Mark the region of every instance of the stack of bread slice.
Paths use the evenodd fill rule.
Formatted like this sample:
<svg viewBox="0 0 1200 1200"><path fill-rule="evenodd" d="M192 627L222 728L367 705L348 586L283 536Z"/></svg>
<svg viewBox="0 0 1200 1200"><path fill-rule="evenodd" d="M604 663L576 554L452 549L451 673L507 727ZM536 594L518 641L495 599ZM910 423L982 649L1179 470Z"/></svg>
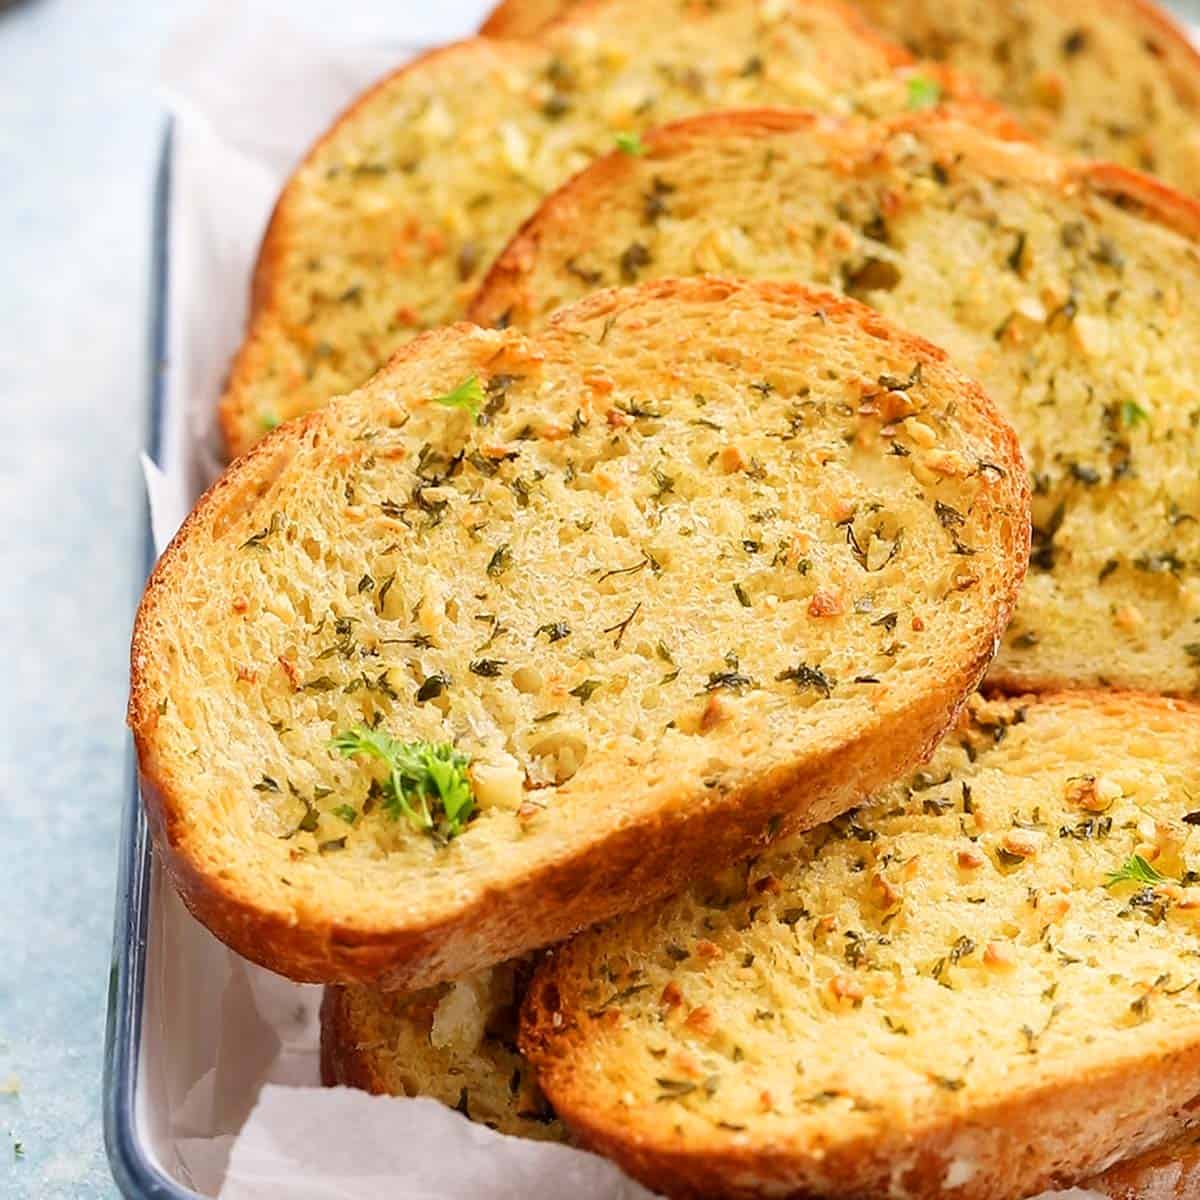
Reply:
<svg viewBox="0 0 1200 1200"><path fill-rule="evenodd" d="M1113 1197L1190 1197L1200 1162L1200 560L1200 205L1162 180L1195 186L1197 58L1183 36L1149 5L863 3L861 13L821 0L507 0L477 38L429 54L382 82L336 122L288 182L261 250L252 320L219 411L233 463L200 502L152 575L135 627L130 708L147 811L167 871L194 914L239 953L297 980L326 982L321 1065L326 1082L438 1099L503 1132L591 1147L668 1196L938 1197L1007 1200L1081 1183Z"/></svg>
<svg viewBox="0 0 1200 1200"><path fill-rule="evenodd" d="M363 988L329 989L323 1013L326 1081L397 1094L432 1094L509 1134L563 1137L564 1126L667 1194L751 1193L815 1195L1022 1196L1054 1183L1079 1182L1114 1197L1189 1197L1200 1165L1194 1132L1200 1017L1195 966L1196 890L1128 869L1138 849L1159 875L1181 876L1196 854L1176 802L1200 781L1200 712L1178 701L1112 693L1076 692L972 702L930 763L867 806L696 885L676 899L581 936L548 956L527 996L528 970L506 967L409 998ZM523 1059L516 1055L511 1016L524 997ZM1129 1151L1166 1138L1169 1145L1138 1157Z"/></svg>
<svg viewBox="0 0 1200 1200"><path fill-rule="evenodd" d="M1200 207L1145 177L1107 164L1064 161L1029 143L1003 141L948 114L922 113L881 121L844 121L791 112L715 113L646 136L643 156L609 155L575 178L542 206L491 269L470 312L480 323L537 325L547 312L617 278L623 248L634 242L644 251L643 277L725 272L754 278L811 280L862 299L881 313L937 342L981 382L1017 428L1034 485L1034 550L1029 578L991 678L1006 689L1106 684L1187 695L1200 685L1200 449Z"/></svg>
<svg viewBox="0 0 1200 1200"><path fill-rule="evenodd" d="M1070 154L1111 161L1155 174L1187 193L1200 191L1200 56L1190 38L1149 0L1061 0L1055 4L1031 0L939 0L854 0L854 7L878 31L923 59L947 65L968 75L984 93L1013 113L1032 133ZM585 5L585 0L502 0L484 24L482 32L504 38L534 38Z"/></svg>
<svg viewBox="0 0 1200 1200"><path fill-rule="evenodd" d="M617 144L636 152L641 132L666 121L718 108L783 105L836 113L904 111L910 104L962 106L977 120L1018 136L1015 122L951 72L930 66L918 74L908 53L870 31L863 19L833 0L725 0L712 4L604 0L585 5L534 43L475 38L430 52L379 83L340 117L302 163L280 196L255 269L251 323L221 403L221 424L230 454L240 454L275 425L359 385L418 331L462 318L483 272L547 192ZM623 274L631 282L642 267L634 252Z"/></svg>

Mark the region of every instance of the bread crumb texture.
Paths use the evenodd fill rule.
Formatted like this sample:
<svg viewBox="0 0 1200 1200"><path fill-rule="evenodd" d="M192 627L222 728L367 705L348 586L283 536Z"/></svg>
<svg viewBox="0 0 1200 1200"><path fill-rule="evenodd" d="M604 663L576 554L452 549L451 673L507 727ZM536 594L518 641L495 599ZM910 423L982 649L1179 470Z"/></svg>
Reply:
<svg viewBox="0 0 1200 1200"><path fill-rule="evenodd" d="M356 1086L379 1094L430 1097L456 1109L471 1119L504 1133L539 1140L565 1141L565 1132L540 1092L532 1070L517 1048L517 1013L530 968L526 962L515 960L462 979L413 993L381 992L373 989L330 987L322 1004L322 1059L324 1084Z"/></svg>
<svg viewBox="0 0 1200 1200"><path fill-rule="evenodd" d="M1002 103L1039 138L1078 156L1108 160L1153 173L1190 194L1200 190L1200 59L1185 34L1159 6L1140 0L1069 0L1065 2L962 0L949 4L926 0L856 0L856 6L882 31L924 58L944 62L966 73L986 95Z"/></svg>
<svg viewBox="0 0 1200 1200"><path fill-rule="evenodd" d="M860 809L688 890L678 898L581 936L546 960L527 997L522 1042L555 1109L575 1131L640 1177L680 1195L840 1194L1017 1198L1055 1183L1079 1182L1178 1117L1195 1095L1200 1042L1196 923L1200 908L1200 708L1166 700L1078 692L1041 699L975 700L926 768Z"/></svg>
<svg viewBox="0 0 1200 1200"><path fill-rule="evenodd" d="M1155 174L1183 191L1195 193L1200 175L1200 131L1196 130L1200 100L1200 60L1186 35L1160 7L1142 0L1067 0L1062 4L1032 0L956 0L952 3L923 0L857 0L855 6L879 30L923 59L943 63L964 73L989 97L1000 102L1039 138L1070 154L1111 161ZM489 18L484 31L498 36L535 37L547 23L574 9L580 0L504 0Z"/></svg>
<svg viewBox="0 0 1200 1200"><path fill-rule="evenodd" d="M242 952L301 977L331 978L326 959L359 933L432 928L475 905L500 925L509 921L495 893L590 846L644 830L628 866L596 863L551 904L529 902L492 944L438 968L440 978L483 966L571 932L576 894L597 889L609 914L640 899L629 887L670 887L669 846L660 845L665 875L642 882L635 868L654 863L660 817L703 832L675 847L683 873L693 858L736 853L725 839L759 805L788 823L831 802L845 807L919 759L981 674L1014 600L1028 544L1027 492L1014 438L984 397L932 348L893 331L863 306L791 286L688 280L596 295L531 337L464 326L428 334L362 390L277 433L215 484L159 564L136 621L131 712L151 814L192 905ZM330 739L359 728L464 754L475 808L459 837L402 817L387 764L365 754L342 756ZM298 927L326 939L313 963L287 961L287 942ZM844 775L795 796L799 768L838 762ZM437 957L453 939L441 934L404 952ZM223 896L224 916L205 909L196 891ZM251 927L268 916L280 924L269 939ZM372 978L371 965L332 979Z"/></svg>
<svg viewBox="0 0 1200 1200"><path fill-rule="evenodd" d="M921 114L893 121L849 122L778 113L703 116L646 136L646 155L602 160L552 198L501 257L471 311L476 320L538 324L552 308L618 278L630 245L638 246L642 277L722 272L762 278L798 278L845 291L945 348L960 367L978 377L1018 430L1035 494L1031 570L992 677L1010 688L1109 684L1186 695L1200 690L1200 261L1195 204L1117 169L1067 165L1032 146L999 140L945 115ZM919 422L908 420L913 439L926 437ZM944 469L935 454L926 469Z"/></svg>
<svg viewBox="0 0 1200 1200"><path fill-rule="evenodd" d="M848 9L820 0L608 1L582 9L535 44L474 39L431 52L383 81L359 100L319 141L282 193L261 254L254 292L254 317L221 405L222 425L231 454L240 454L277 424L358 386L415 332L459 319L489 262L547 193L615 143L657 123L715 108L773 104L839 112L904 111L909 85L896 68L909 61L905 52L872 35ZM634 251L623 282L638 274Z"/></svg>

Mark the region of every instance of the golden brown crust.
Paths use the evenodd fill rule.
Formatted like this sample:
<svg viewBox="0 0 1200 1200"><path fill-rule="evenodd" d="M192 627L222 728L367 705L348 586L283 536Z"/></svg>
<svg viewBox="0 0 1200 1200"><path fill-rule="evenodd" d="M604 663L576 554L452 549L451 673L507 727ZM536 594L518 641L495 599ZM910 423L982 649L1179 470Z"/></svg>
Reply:
<svg viewBox="0 0 1200 1200"><path fill-rule="evenodd" d="M388 988L418 988L476 970L562 939L569 933L678 890L706 869L751 855L776 837L823 822L852 806L930 754L985 671L1014 606L1029 553L1030 523L1004 521L1005 573L995 584L998 601L990 627L981 630L974 645L960 647L959 670L913 704L894 711L863 737L783 768L745 788L705 796L705 803L665 804L653 820L616 829L600 841L579 845L498 890L475 895L450 911L403 925L374 925L333 919L320 910L297 915L266 908L245 884L208 867L198 849L184 785L159 763L155 735L158 714L146 683L157 605L179 563L191 552L190 541L274 471L323 419L319 412L278 429L228 470L205 494L160 559L148 583L133 632L129 721L135 738L142 794L152 834L168 874L191 912L216 935L245 957L298 981L375 983ZM684 297L716 302L746 291L776 302L817 305L826 315L847 315L872 337L893 343L917 361L946 362L943 351L895 329L857 302L790 284L752 284L710 278L659 281L625 292L598 293L555 317L551 327L616 311L635 293L647 299ZM958 418L995 447L991 458L1003 471L995 511L1029 513L1029 489L1015 435L978 386L963 379ZM464 326L425 333L394 356L392 368L420 355L436 340L456 337Z"/></svg>
<svg viewBox="0 0 1200 1200"><path fill-rule="evenodd" d="M1152 176L1118 164L1098 163L1080 164L1074 171L1080 180L1118 205L1136 212L1140 216L1193 240L1200 239L1200 199L1180 192Z"/></svg>
<svg viewBox="0 0 1200 1200"><path fill-rule="evenodd" d="M501 0L484 19L479 31L481 35L506 38L526 38L536 36L548 25L576 7L580 0Z"/></svg>
<svg viewBox="0 0 1200 1200"><path fill-rule="evenodd" d="M1200 113L1200 50L1184 28L1165 8L1151 0L1109 0L1114 9L1123 7L1131 14L1132 22L1141 23L1146 29L1149 41L1153 42L1165 60L1164 67L1170 77L1174 91L1179 99L1196 112Z"/></svg>
<svg viewBox="0 0 1200 1200"><path fill-rule="evenodd" d="M288 282L281 270L290 229L296 221L291 202L304 168L382 91L410 72L419 73L441 57L462 55L464 74L478 75L479 67L470 57L478 52L516 63L543 52L536 41L503 41L495 36L480 36L428 51L373 85L342 112L304 156L277 201L261 245L252 280L251 301L244 341L233 359L218 407L218 423L229 458L245 451L257 435L257 428L246 419L252 403L249 393L255 380L261 376L264 358L271 353L264 341L261 319L279 309L278 296ZM937 78L946 96L954 99L1000 136L1024 136L1015 122L998 106L980 97L971 82L951 69L932 64L921 66L920 74ZM878 32L856 9L833 0L823 0L823 6L837 14L848 35L863 47L864 56L873 50L884 72L913 68L915 60L905 49ZM605 0L584 0L550 22L551 26L586 24L591 14L604 12ZM503 15L498 11L485 27L488 34L505 33Z"/></svg>
<svg viewBox="0 0 1200 1200"><path fill-rule="evenodd" d="M249 449L245 443L242 429L243 411L249 402L244 392L248 379L253 377L260 348L256 339L256 323L261 314L272 306L276 291L281 282L279 269L288 234L288 205L300 166L309 161L336 136L341 126L353 118L382 91L407 73L423 70L436 59L461 53L468 53L485 39L472 37L425 51L375 82L352 101L309 148L277 199L262 238L252 275L244 339L231 362L223 391L217 406L218 427L229 458L233 458ZM521 50L514 48L512 54L520 54Z"/></svg>
<svg viewBox="0 0 1200 1200"><path fill-rule="evenodd" d="M987 1109L965 1112L938 1127L890 1131L825 1151L819 1156L776 1140L769 1146L738 1145L726 1136L708 1146L683 1148L669 1143L660 1130L630 1132L607 1112L599 1113L589 1099L584 1078L572 1078L549 1067L539 1067L539 1081L559 1113L583 1146L608 1156L648 1187L674 1198L785 1196L800 1199L886 1196L899 1177L903 1195L912 1200L935 1200L943 1195L947 1170L964 1138L971 1143L974 1174L952 1193L962 1200L1019 1200L1043 1190L1076 1185L1089 1179L1097 1167L1127 1144L1142 1141L1170 1118L1177 1105L1169 1097L1194 1094L1200 1066L1200 1045L1131 1063L1113 1063L1109 1069L1006 1100ZM539 1050L532 1040L522 1048L538 1064L564 1053L561 1042ZM535 1006L529 1021L545 1020Z"/></svg>
<svg viewBox="0 0 1200 1200"><path fill-rule="evenodd" d="M947 1193L947 1175L962 1163L952 1194L962 1200L1018 1200L1046 1189L1086 1185L1120 1200L1177 1200L1194 1195L1189 1182L1200 1177L1200 1148L1185 1134L1200 1109L1200 1040L1163 1039L1140 1054L1106 1061L1078 1074L905 1128L875 1129L855 1139L821 1146L774 1129L765 1141L753 1128L715 1126L705 1140L685 1139L670 1120L628 1122L625 1105L597 1064L607 1019L619 1014L585 1011L576 994L587 968L572 942L547 954L534 976L523 1006L520 1047L534 1066L545 1094L582 1145L609 1156L648 1187L678 1198L784 1196L800 1199L902 1195L908 1200L932 1200ZM1030 702L1078 710L1082 728L1090 710L1142 723L1150 710L1192 723L1200 737L1200 704L1151 695L1092 690L1023 697ZM1184 1155L1172 1144L1148 1154L1144 1149L1183 1135ZM1136 1156L1111 1170L1107 1165L1124 1154Z"/></svg>
<svg viewBox="0 0 1200 1200"><path fill-rule="evenodd" d="M528 302L526 282L532 273L543 241L567 226L593 193L606 190L637 170L637 162L618 150L595 161L546 198L497 257L468 309L469 320L491 326L512 310L519 312ZM1012 164L1027 176L1063 190L1082 185L1149 220L1193 240L1200 240L1200 201L1147 174L1117 164L1100 162L1064 162L1045 154L1038 163ZM693 138L717 135L760 136L817 129L831 139L848 123L825 115L787 109L757 109L706 114L667 124L642 136L649 159L679 152ZM973 128L1014 143L1028 140L1022 128L998 106L966 97L939 111L919 113L879 121L880 141L907 127L915 130L959 127L963 144L973 143ZM1050 681L1045 686L1062 686L1062 681Z"/></svg>

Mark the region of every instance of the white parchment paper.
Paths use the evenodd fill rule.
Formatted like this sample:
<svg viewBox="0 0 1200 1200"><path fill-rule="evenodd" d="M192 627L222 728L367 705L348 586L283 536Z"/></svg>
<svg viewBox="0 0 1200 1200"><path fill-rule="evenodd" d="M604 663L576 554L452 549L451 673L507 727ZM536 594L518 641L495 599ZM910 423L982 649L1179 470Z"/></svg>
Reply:
<svg viewBox="0 0 1200 1200"><path fill-rule="evenodd" d="M223 946L192 919L155 868L137 1115L143 1139L166 1172L204 1195L239 1200L286 1196L291 1200L476 1200L552 1200L649 1200L649 1194L603 1159L573 1149L501 1136L436 1103L319 1087L319 988L293 984L246 962ZM316 42L291 26L285 7L275 10L261 0L215 0L173 40L163 60L163 81L175 118L169 235L168 336L161 462L144 461L155 541L161 551L219 467L214 412L225 371L242 333L254 256L278 189L308 144L362 88L424 47L472 33L486 7L483 0L389 0L396 16L394 37L355 37L351 18L339 43ZM1104 1200L1093 1193L1071 1191L1063 1200Z"/></svg>

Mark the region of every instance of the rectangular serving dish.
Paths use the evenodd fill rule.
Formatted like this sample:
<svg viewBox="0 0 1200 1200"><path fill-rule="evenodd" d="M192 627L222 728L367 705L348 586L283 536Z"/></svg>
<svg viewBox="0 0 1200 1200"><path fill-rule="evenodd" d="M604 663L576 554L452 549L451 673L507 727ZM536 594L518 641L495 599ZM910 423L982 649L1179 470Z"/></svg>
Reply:
<svg viewBox="0 0 1200 1200"><path fill-rule="evenodd" d="M143 1022L152 892L155 873L149 833L140 801L134 757L130 747L121 832L112 961L110 971L103 1088L103 1118L106 1149L116 1185L129 1200L201 1200L198 1193L182 1185L166 1171L152 1137L143 1076ZM167 122L154 187L147 387L149 408L147 453L155 463L161 462L166 380L168 253L173 152L173 125ZM143 559L144 572L148 574L157 558L147 502Z"/></svg>

